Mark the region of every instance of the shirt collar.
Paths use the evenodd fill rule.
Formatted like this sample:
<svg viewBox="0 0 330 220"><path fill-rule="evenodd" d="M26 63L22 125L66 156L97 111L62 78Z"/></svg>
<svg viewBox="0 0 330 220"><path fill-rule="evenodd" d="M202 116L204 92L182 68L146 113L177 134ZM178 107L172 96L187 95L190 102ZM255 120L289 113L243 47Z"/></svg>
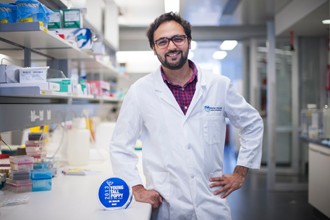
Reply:
<svg viewBox="0 0 330 220"><path fill-rule="evenodd" d="M190 83L194 81L196 79L197 82L197 75L198 71L196 65L192 62L194 61L188 60L189 68L191 68L193 72L193 74L191 78L189 80L184 86L185 86ZM161 74L164 82L167 84L173 85L167 78L164 72L162 67L160 67L161 71Z"/></svg>

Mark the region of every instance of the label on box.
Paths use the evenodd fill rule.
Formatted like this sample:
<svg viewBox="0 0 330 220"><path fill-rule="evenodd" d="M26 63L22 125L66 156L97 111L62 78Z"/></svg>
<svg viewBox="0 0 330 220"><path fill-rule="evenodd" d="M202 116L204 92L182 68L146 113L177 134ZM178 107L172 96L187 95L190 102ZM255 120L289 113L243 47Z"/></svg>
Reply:
<svg viewBox="0 0 330 220"><path fill-rule="evenodd" d="M80 10L78 9L73 9L69 10L64 10L63 12L64 22L63 27L66 28L80 28L81 24Z"/></svg>
<svg viewBox="0 0 330 220"><path fill-rule="evenodd" d="M48 27L50 29L57 29L61 28L61 24L62 20L61 12L59 11L54 11L54 13L49 16L49 20Z"/></svg>
<svg viewBox="0 0 330 220"><path fill-rule="evenodd" d="M19 79L20 83L24 83L39 82L46 82L47 80L47 71L49 67L44 67L36 68L32 67L30 68L23 68L19 69Z"/></svg>
<svg viewBox="0 0 330 220"><path fill-rule="evenodd" d="M110 178L104 181L99 188L98 194L99 200L105 209L115 209L122 208L126 209L130 204L132 199L132 196L131 191L125 181L119 178L113 177L115 178Z"/></svg>

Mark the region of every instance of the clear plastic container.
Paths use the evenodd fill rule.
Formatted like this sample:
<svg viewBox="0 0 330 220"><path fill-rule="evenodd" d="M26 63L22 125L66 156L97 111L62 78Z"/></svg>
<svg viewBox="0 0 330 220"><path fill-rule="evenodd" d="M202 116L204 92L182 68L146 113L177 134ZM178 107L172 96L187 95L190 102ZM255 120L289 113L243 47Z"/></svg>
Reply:
<svg viewBox="0 0 330 220"><path fill-rule="evenodd" d="M30 178L26 179L16 180L9 178L7 178L6 181L6 183L9 183L15 185L23 185L30 184L32 183Z"/></svg>
<svg viewBox="0 0 330 220"><path fill-rule="evenodd" d="M52 187L52 179L43 179L39 180L32 180L32 190L33 192L40 191L50 191Z"/></svg>
<svg viewBox="0 0 330 220"><path fill-rule="evenodd" d="M43 169L45 170L34 170L31 172L32 186L32 191L47 191L51 190L52 186L52 171L47 169Z"/></svg>
<svg viewBox="0 0 330 220"><path fill-rule="evenodd" d="M44 147L45 145L45 141L41 140L43 141L37 141L33 140L35 141L28 140L30 141L26 141L25 144L26 147Z"/></svg>
<svg viewBox="0 0 330 220"><path fill-rule="evenodd" d="M300 116L301 120L301 136L304 137L311 139L315 139L316 140L322 138L323 134L322 110L318 109L317 109L315 104L308 104L307 109L303 109Z"/></svg>
<svg viewBox="0 0 330 220"><path fill-rule="evenodd" d="M80 166L87 165L89 161L90 143L90 132L86 127L86 122L84 118L75 118L72 123L73 127L68 133L68 140L67 153L68 163L73 166Z"/></svg>
<svg viewBox="0 0 330 220"><path fill-rule="evenodd" d="M48 169L43 169L39 170L32 170L31 173L31 179L34 180L49 179L53 178L52 177L52 171Z"/></svg>
<svg viewBox="0 0 330 220"><path fill-rule="evenodd" d="M23 170L21 171L11 171L9 174L9 178L13 180L21 180L30 179L30 171Z"/></svg>
<svg viewBox="0 0 330 220"><path fill-rule="evenodd" d="M21 156L10 156L9 158L10 162L10 166L12 170L28 170L28 171L33 169L33 166L34 158L29 156L23 155L19 155Z"/></svg>
<svg viewBox="0 0 330 220"><path fill-rule="evenodd" d="M9 182L6 182L5 187L5 189L13 192L19 193L24 192L28 192L32 191L32 183L21 184L17 184Z"/></svg>

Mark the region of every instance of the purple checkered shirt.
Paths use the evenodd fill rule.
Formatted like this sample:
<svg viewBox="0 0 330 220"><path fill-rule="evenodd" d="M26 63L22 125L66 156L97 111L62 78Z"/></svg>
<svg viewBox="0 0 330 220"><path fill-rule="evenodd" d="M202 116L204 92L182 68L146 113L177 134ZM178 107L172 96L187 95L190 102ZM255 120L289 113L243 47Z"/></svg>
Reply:
<svg viewBox="0 0 330 220"><path fill-rule="evenodd" d="M168 81L165 74L164 73L162 67L161 70L162 76L164 81L167 85L173 94L179 105L184 114L186 114L192 99L195 92L196 85L197 81L197 69L195 65L192 61L189 60L189 67L193 70L193 74L189 81L183 86L177 85L175 85Z"/></svg>

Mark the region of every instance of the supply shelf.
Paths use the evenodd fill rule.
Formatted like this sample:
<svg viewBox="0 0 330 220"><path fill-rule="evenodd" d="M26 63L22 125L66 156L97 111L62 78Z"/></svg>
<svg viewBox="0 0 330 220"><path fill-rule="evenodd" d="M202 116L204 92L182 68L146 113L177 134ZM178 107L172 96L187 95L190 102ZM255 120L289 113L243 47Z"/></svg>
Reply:
<svg viewBox="0 0 330 220"><path fill-rule="evenodd" d="M72 119L78 116L89 116L97 115L105 118L114 106L118 104L119 99L111 97L96 97L92 95L75 95L70 93L66 93L42 90L37 86L13 87L1 87L0 83L0 132L18 130L31 127L54 123L58 123Z"/></svg>
<svg viewBox="0 0 330 220"><path fill-rule="evenodd" d="M46 99L50 98L65 99L71 99L95 101L110 102L116 102L120 101L118 98L112 97L88 95L76 95L71 93L65 92L59 92L41 89L39 86L33 85L30 86L24 85L18 83L14 86L9 87L5 84L0 84L0 96L3 97L14 97L35 98L42 98Z"/></svg>
<svg viewBox="0 0 330 220"><path fill-rule="evenodd" d="M49 58L56 59L66 59L77 60L81 63L84 63L87 72L97 72L115 77L118 73L111 64L101 62L95 59L91 51L83 50L68 42L42 26L40 26L38 22L32 22L28 23L16 23L0 24L0 38L6 42L0 42L0 48L6 50L1 50L1 53L21 60L24 55L20 50L18 46L31 49L31 52L35 52L37 54L32 54L32 58L41 59L40 55L44 55L45 59Z"/></svg>
<svg viewBox="0 0 330 220"><path fill-rule="evenodd" d="M57 35L50 32L44 27L40 26L38 22L32 22L28 23L16 23L0 24L0 37L4 39L9 42L12 42L23 47L32 49L45 55L56 59L64 59L79 58L83 59L92 58L92 56L86 53L73 45L72 45Z"/></svg>
<svg viewBox="0 0 330 220"><path fill-rule="evenodd" d="M105 117L109 111L113 108L111 105L101 105L98 103L92 103L74 104L70 105L61 103L53 104L55 103L47 104L25 104L0 104L0 132L11 131L19 130L36 126L47 125L54 123L60 123L66 121L74 119L72 118L83 116L83 117L97 115Z"/></svg>
<svg viewBox="0 0 330 220"><path fill-rule="evenodd" d="M0 84L0 132L19 130L30 127L54 123L64 122L78 116L86 116L90 117L95 115L106 118L113 108L119 104L121 100L114 97L99 97L91 95L76 95L72 93L67 93L51 91L45 87L20 85L13 86ZM0 53L6 55L14 60L20 60L24 61L24 66L31 66L31 61L44 61L51 62L59 60L60 61L67 60L70 68L76 68L80 70L84 70L89 74L96 74L97 78L104 78L109 79L117 78L118 73L110 61L104 62L91 52L91 50L83 50L65 40L56 34L40 25L38 21L29 23L18 23L0 24ZM53 1L44 1L56 8L66 8L63 2Z"/></svg>

